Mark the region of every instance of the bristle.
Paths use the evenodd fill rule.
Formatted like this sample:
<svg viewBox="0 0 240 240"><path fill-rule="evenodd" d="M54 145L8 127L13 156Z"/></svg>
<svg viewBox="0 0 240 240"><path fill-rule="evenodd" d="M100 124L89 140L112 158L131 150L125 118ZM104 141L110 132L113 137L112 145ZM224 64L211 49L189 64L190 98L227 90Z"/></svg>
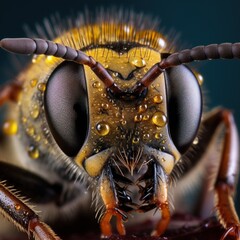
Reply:
<svg viewBox="0 0 240 240"><path fill-rule="evenodd" d="M134 13L131 11L120 10L112 8L114 9L104 10L102 9L95 14L87 10L83 13L71 18L62 19L59 15L51 16L49 20L45 19L42 28L40 25L36 25L36 33L34 33L25 27L26 30L29 37L34 38L40 38L57 41L58 42L76 49L82 49L90 46L122 41L123 42L137 42L141 44L146 45L160 51L170 52L172 47L171 42L175 39L170 39L169 43L165 40L169 37L161 32L159 34L159 22L156 18L152 18L141 13ZM164 48L159 44L159 39L163 39L167 44Z"/></svg>
<svg viewBox="0 0 240 240"><path fill-rule="evenodd" d="M95 217L99 222L102 217L105 211L105 206L102 200L102 199L99 194L99 189L97 188L99 187L95 188L92 194L92 204L91 204L94 208L95 206Z"/></svg>
<svg viewBox="0 0 240 240"><path fill-rule="evenodd" d="M19 191L16 190L13 186L9 186L7 185L7 181L0 181L0 184L5 188L20 201L24 204L31 210L36 214L40 213L33 208L35 207L29 204L29 199L20 195ZM27 230L23 228L23 226L18 222L12 218L13 217L2 208L0 208L0 212L7 220L11 222L16 226L18 230L25 232L27 232Z"/></svg>

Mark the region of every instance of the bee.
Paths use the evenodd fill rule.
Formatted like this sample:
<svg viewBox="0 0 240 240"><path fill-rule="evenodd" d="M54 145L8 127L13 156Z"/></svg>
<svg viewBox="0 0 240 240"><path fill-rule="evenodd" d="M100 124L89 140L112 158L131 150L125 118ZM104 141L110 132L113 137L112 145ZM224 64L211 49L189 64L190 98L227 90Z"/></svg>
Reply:
<svg viewBox="0 0 240 240"><path fill-rule="evenodd" d="M77 214L88 212L86 206L95 205L102 238L109 238L112 234L112 218L115 217L116 230L121 236L126 234L124 223L129 218L129 214L140 213L144 215L153 209L161 213L152 233L153 236L161 236L167 230L171 217L171 203L178 209L189 211L194 208L195 199L188 205L185 195L190 178L191 189L198 187L203 189L206 182L212 188L201 197L202 201L201 210L202 216L207 216L211 210L215 208L217 218L225 230L222 240L231 235L240 240L240 225L233 201L239 169L238 135L232 112L219 107L208 113L203 112L202 79L200 75L186 65L191 62L212 59L225 59L240 58L240 43L228 43L199 46L177 52L163 34L153 29L152 24L136 15L114 17L104 13L97 22L81 23L82 18L77 19L68 30L62 32L51 41L43 38L29 38L1 39L0 48L18 54L33 55L32 61L14 80L0 89L0 106L8 105L6 116L1 135L0 153L1 159L0 209L2 214L15 226L28 234L29 239L60 239L30 205L42 206L44 219L50 216L54 219L63 218L69 212ZM210 149L217 149L216 145L222 146L214 159L208 157ZM214 195L214 201L207 201L210 195Z"/></svg>

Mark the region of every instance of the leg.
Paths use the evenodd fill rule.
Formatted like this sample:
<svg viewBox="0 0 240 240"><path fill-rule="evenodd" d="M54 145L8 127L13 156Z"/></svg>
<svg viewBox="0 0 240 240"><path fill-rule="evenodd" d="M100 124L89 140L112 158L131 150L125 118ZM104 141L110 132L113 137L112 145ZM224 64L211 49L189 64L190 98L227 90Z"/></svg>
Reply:
<svg viewBox="0 0 240 240"><path fill-rule="evenodd" d="M190 151L183 157L183 163L187 162L186 166L184 166L184 176L178 180L177 186L173 192L176 203L175 205L179 212L183 210L182 206L187 203L187 208L183 211L193 212L208 218L214 208L216 210L219 221L225 227L227 235L234 230L238 231L239 227L239 221L235 209L233 201L233 194L236 187L236 183L239 171L238 165L239 159L238 153L239 149L237 131L232 115L228 110L220 109L216 109L207 115L202 122L202 130L200 131L198 145L194 145L195 151ZM191 200L190 202L188 198L183 198L185 190ZM221 151L219 151L219 137L221 137ZM199 183L204 180L205 186ZM214 197L216 201L212 201ZM236 232L234 236L238 236Z"/></svg>
<svg viewBox="0 0 240 240"><path fill-rule="evenodd" d="M156 186L156 191L153 202L155 203L156 207L158 207L161 212L161 218L157 225L152 233L152 236L159 236L163 234L166 230L169 224L171 217L168 200L167 183L167 179L164 178L165 174L161 174L162 178L157 181L158 183ZM162 170L160 167L158 170L159 174ZM155 172L156 174L156 170L157 166L155 166Z"/></svg>
<svg viewBox="0 0 240 240"><path fill-rule="evenodd" d="M233 199L235 191L237 178L239 172L238 157L239 145L237 131L232 114L228 110L223 110L215 115L215 119L219 121L219 123L223 122L226 128L222 156L219 170L215 184L216 206L218 217L222 225L227 229L226 234L221 239L225 239L229 233L237 238L235 239L240 239L240 224L238 216L236 212Z"/></svg>
<svg viewBox="0 0 240 240"><path fill-rule="evenodd" d="M112 234L111 224L110 222L113 216L116 216L116 223L117 229L120 235L125 235L125 228L123 224L123 219L126 219L127 217L123 212L118 209L116 198L112 185L115 182L111 179L111 175L107 176L104 172L101 178L100 187L100 193L106 209L103 216L101 217L100 224L102 234L101 238L107 238L111 236Z"/></svg>
<svg viewBox="0 0 240 240"><path fill-rule="evenodd" d="M0 206L2 214L8 218L12 222L21 230L26 232L30 238L34 237L34 239L39 240L47 240L45 239L54 240L59 240L60 238L55 235L55 234L47 225L40 221L38 215L22 200L18 197L12 192L2 183L0 183Z"/></svg>
<svg viewBox="0 0 240 240"><path fill-rule="evenodd" d="M7 183L8 186L14 186L14 189L18 189L16 191L20 191L20 194L26 199L30 199L32 205L41 204L42 216L52 216L53 223L60 233L64 235L70 225L71 228L73 224L68 224L68 222L65 223L65 219L61 217L64 212L68 206L76 206L74 202L78 199L84 199L83 191L73 187L71 183L66 187L67 182L60 182L50 183L46 180L40 177L35 174L23 169L13 165L7 164L9 163L0 162L0 183L2 182ZM2 212L4 216L8 218L13 226L14 224L13 219L11 215L7 214L5 209L2 208L5 206L4 200L0 204L0 212ZM36 228L39 229L44 233L44 231L52 231L47 228L44 223L41 223L42 226ZM1 231L0 238L7 236L7 229L2 229L2 226L0 230ZM19 198L19 194L15 194L15 191L9 192L17 198L21 200L23 198ZM67 225L66 230L62 227L63 222ZM23 215L22 221L26 220L24 215ZM86 220L83 217L79 220L84 221ZM36 224L35 220L30 224ZM76 224L76 230L79 224L80 223ZM26 229L21 228L25 233ZM7 187L5 191L10 191ZM23 203L28 205L24 200ZM17 225L19 230L20 226L21 225ZM17 204L15 208L19 208ZM6 207L8 212L9 208ZM8 180L5 182L6 178ZM21 216L19 216L20 221ZM16 226L17 222L15 220ZM42 239L38 237L37 239ZM80 213L84 213L84 211Z"/></svg>
<svg viewBox="0 0 240 240"><path fill-rule="evenodd" d="M240 239L240 226L238 217L235 208L233 201L233 196L235 191L237 178L239 171L238 165L239 159L238 153L239 149L238 143L238 136L236 126L232 114L227 110L221 109L217 109L210 114L203 122L203 126L205 130L204 133L199 139L198 149L196 158L191 158L194 165L202 156L208 149L208 147L216 132L220 125L224 126L223 146L220 159L219 160L219 167L215 170L217 171L215 177L213 184L215 195L215 207L217 211L217 215L220 222L226 230L226 235L221 239L225 239L232 232L236 239ZM206 192L207 195L210 192Z"/></svg>

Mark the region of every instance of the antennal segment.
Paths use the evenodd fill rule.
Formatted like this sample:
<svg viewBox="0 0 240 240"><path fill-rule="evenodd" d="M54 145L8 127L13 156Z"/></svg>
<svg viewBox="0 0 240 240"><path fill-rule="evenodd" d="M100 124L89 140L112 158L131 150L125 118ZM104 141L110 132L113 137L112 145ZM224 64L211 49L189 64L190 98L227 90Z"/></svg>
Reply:
<svg viewBox="0 0 240 240"><path fill-rule="evenodd" d="M218 59L227 59L240 58L240 44L239 42L237 43L231 43L213 44L205 46L198 46L191 49L187 49L176 53L171 54L171 55L164 59L160 62L160 67L163 69L195 61L205 60Z"/></svg>
<svg viewBox="0 0 240 240"><path fill-rule="evenodd" d="M132 91L134 94L135 95L139 95L155 80L158 76L164 72L164 69L161 68L159 63L156 63L143 77L133 88Z"/></svg>
<svg viewBox="0 0 240 240"><path fill-rule="evenodd" d="M115 84L113 79L106 69L98 62L93 59L92 57L87 55L83 52L61 44L46 40L41 39L19 38L7 38L0 41L0 47L6 50L14 53L23 54L38 54L49 55L61 58L69 61L73 61L81 64L89 66L93 71L105 85L110 90L115 93L120 93L121 91L117 85Z"/></svg>

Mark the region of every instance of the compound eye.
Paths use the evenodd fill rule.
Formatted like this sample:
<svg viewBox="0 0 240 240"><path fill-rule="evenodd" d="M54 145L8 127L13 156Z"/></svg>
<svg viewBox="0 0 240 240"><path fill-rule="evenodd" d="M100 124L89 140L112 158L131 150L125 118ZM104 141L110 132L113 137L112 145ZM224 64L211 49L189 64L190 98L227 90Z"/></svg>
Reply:
<svg viewBox="0 0 240 240"><path fill-rule="evenodd" d="M192 71L184 65L179 66L175 67L166 70L165 76L167 88L168 102L168 109L170 132L171 136L174 143L180 152L183 153L189 148L197 134L201 118L202 112L202 96L200 87L196 78Z"/></svg>
<svg viewBox="0 0 240 240"><path fill-rule="evenodd" d="M64 153L69 156L75 156L82 146L85 140L88 129L88 106L86 86L84 69L82 65L75 63L65 61L56 68L49 78L46 89L44 102L46 111L47 122L48 122L52 135L59 146Z"/></svg>

